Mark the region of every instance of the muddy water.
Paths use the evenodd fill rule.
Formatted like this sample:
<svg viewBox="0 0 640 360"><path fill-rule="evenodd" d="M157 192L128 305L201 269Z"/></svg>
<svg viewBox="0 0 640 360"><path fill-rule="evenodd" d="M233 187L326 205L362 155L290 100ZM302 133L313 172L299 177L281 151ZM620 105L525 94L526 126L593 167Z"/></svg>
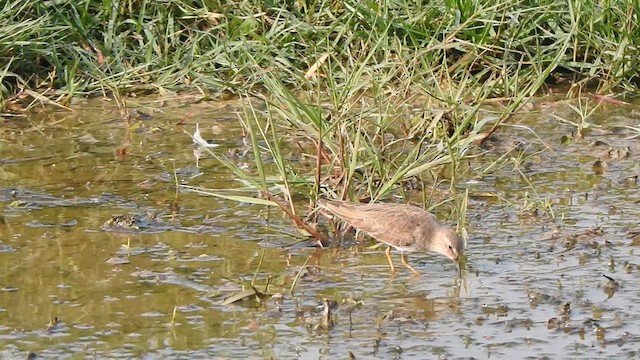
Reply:
<svg viewBox="0 0 640 360"><path fill-rule="evenodd" d="M350 358L526 358L636 358L640 355L639 264L636 247L640 244L639 207L640 109L636 106L604 106L589 119L590 125L579 138L573 125L560 122L556 116L577 122L576 113L563 103L540 103L499 131L496 139L477 150L457 188L469 191L467 260L461 281L449 260L427 254L411 255L410 262L425 275L416 278L404 269L392 278L382 250L370 248L371 241L341 249L319 250L306 246L278 211L176 190L175 183L224 189L235 183L232 175L212 158L195 159L189 136L198 121L205 137L221 145L214 150L252 171L237 118L238 102L187 104L148 99L133 103L132 122L126 126L112 104L105 102L77 103L75 112L53 111L22 118L3 119L0 135L0 355L4 358L24 358L31 352L42 358ZM257 290L270 295L259 300L231 303L255 276ZM293 294L288 291L306 263ZM329 307L332 323L323 315Z"/></svg>

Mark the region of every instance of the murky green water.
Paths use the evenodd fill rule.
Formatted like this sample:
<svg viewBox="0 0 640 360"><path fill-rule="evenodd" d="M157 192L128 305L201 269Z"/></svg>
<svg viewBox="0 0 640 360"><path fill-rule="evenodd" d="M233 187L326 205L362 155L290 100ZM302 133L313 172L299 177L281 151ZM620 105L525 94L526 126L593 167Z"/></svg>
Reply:
<svg viewBox="0 0 640 360"><path fill-rule="evenodd" d="M635 249L640 243L638 174L640 147L639 127L639 106L604 106L589 120L592 124L582 139L570 136L575 127L559 122L554 115L579 121L563 103L539 104L498 132L497 141L489 142L468 165L473 170L456 187L469 190L467 263L462 282L457 282L454 265L442 257L425 254L412 255L410 261L425 275L415 278L405 269L391 278L383 251L370 249L371 242L339 250L285 245L299 242L290 223L278 211L175 190L174 170L183 184L226 189L234 177L212 159L200 159L197 169L190 138L183 131L193 132L197 120L206 135L222 145L214 150L251 169L237 119L238 102L186 104L146 100L128 106L137 109L128 132L112 103L79 104L75 112L49 112L24 118L1 119L0 136L0 355L4 358L25 358L30 351L43 358L350 358L480 358L636 358L640 355L639 266ZM268 279L271 298L242 304L223 302L243 289L240 280L251 281L257 271L257 289L263 291ZM103 225L117 214L135 218L140 230L122 231ZM332 311L333 327L323 319L323 299L328 299ZM309 266L291 294L287 291L305 263ZM607 164L602 175L592 166L599 158Z"/></svg>

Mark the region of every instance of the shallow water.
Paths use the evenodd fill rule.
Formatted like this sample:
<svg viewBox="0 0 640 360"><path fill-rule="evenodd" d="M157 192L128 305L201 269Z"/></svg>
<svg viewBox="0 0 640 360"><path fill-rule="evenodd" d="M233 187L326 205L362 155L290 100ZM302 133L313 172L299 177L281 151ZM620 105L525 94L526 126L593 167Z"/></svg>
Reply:
<svg viewBox="0 0 640 360"><path fill-rule="evenodd" d="M639 106L604 105L589 120L592 124L582 139L570 136L576 127L559 122L555 115L577 122L575 115L564 103L538 103L497 132L497 139L474 151L479 156L468 162L469 172L455 187L469 190L467 263L460 282L453 264L442 257L413 253L408 259L423 275L417 278L403 268L392 278L382 249L372 249L370 240L338 250L306 247L289 222L276 210L176 190L174 172L181 184L228 189L235 177L213 159L194 160L192 140L184 131L193 132L197 120L205 136L222 145L214 150L251 170L238 120L239 102L205 103L143 99L128 104L136 113L127 127L112 103L96 101L76 105L74 112L57 111L1 120L0 147L0 357L21 358L31 351L44 358L350 358L490 358L635 358L640 354L640 311L634 306L640 293L635 248L640 244L637 176L640 147L638 127L640 116ZM274 296L242 303L227 303L255 276L257 289ZM139 227L127 230L104 224L120 214L116 221L132 221ZM599 158L607 163L607 170L598 175L592 166ZM333 326L323 320L324 298L331 310ZM292 294L288 292L304 264L308 265Z"/></svg>

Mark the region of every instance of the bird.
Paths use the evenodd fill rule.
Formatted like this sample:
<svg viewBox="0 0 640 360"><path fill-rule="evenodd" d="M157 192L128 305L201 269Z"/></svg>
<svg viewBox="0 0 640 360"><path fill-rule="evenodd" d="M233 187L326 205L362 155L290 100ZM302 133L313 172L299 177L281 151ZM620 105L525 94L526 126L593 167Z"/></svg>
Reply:
<svg viewBox="0 0 640 360"><path fill-rule="evenodd" d="M389 245L385 252L392 273L395 273L395 268L390 255L391 247L398 249L401 253L401 263L417 275L421 274L407 263L406 252L431 251L441 254L457 262L463 251L464 245L457 233L448 227L440 224L432 213L421 208L411 205L391 203L359 203L318 199L317 204L320 208L336 216L356 228L366 233L379 242Z"/></svg>
<svg viewBox="0 0 640 360"><path fill-rule="evenodd" d="M205 140L201 135L201 133L199 127L199 123L196 123L196 129L192 137L194 144L201 146L205 148L209 148L218 147L219 145L210 140Z"/></svg>
<svg viewBox="0 0 640 360"><path fill-rule="evenodd" d="M199 127L199 123L196 123L196 128L195 132L191 135L194 144L193 151L194 156L196 159L196 168L199 168L199 159L201 158L204 149L218 147L219 145L210 140L205 140L202 136Z"/></svg>

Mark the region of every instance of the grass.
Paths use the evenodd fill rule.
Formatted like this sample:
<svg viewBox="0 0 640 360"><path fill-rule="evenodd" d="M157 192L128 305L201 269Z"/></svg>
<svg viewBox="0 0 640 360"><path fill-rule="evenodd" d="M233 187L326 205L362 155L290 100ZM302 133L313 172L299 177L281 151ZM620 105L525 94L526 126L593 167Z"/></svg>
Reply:
<svg viewBox="0 0 640 360"><path fill-rule="evenodd" d="M374 80L384 84L392 84L399 93L414 92L416 87L449 104L492 98L514 99L528 96L551 84L568 80L577 84L589 84L599 93L635 90L638 80L638 25L633 15L640 12L636 1L541 1L533 3L517 0L462 2L440 0L423 7L411 1L365 2L302 1L279 5L268 1L208 1L178 0L151 2L142 0L114 1L87 0L74 2L13 0L5 2L0 21L0 62L3 102L28 87L51 96L64 104L75 95L201 89L212 97L227 91L243 94L262 88L264 72L270 72L290 88L300 89L299 75L306 72L312 78L314 66L321 65L317 78L305 85L317 88L325 81L336 85L365 76L369 71L384 68L386 77ZM345 86L344 92L367 91L376 85L368 84L364 86ZM512 111L523 100L513 102ZM348 73L359 68L360 74Z"/></svg>
<svg viewBox="0 0 640 360"><path fill-rule="evenodd" d="M455 185L464 170L464 161L472 147L500 129L532 96L570 82L569 95L576 87L609 96L638 90L640 61L637 17L640 7L638 1L530 1L513 0L468 2L440 0L423 5L407 0L392 0L384 2L311 0L290 2L169 0L157 2L141 0L113 1L80 0L76 2L11 0L4 3L0 19L0 110L17 114L37 104L68 105L75 96L108 95L116 99L126 120L126 97L132 93L198 91L205 100L232 95L258 99L267 105L263 112L247 104L241 121L249 138L258 174L249 174L222 157L212 154L239 178L238 187L214 191L216 196L280 207L295 224L323 242L322 236L301 215L296 197L308 198L311 207L318 196L376 201L399 196L407 201L418 188L427 207L436 188L446 188L455 202L452 211L463 225L467 194L458 194ZM587 107L576 110L588 117ZM259 190L260 199L250 195Z"/></svg>
<svg viewBox="0 0 640 360"><path fill-rule="evenodd" d="M483 125L498 119L481 110L481 103L452 112L424 112L415 108L413 98L396 97L381 99L384 93L369 91L368 96L355 96L344 90L345 98L334 96L325 104L318 103L322 96L318 93L293 93L289 88L273 77L265 76L264 83L269 95L262 98L267 105L263 111L258 111L247 100L242 123L249 136L256 168L255 173L246 173L225 159L218 159L233 171L244 186L226 189L206 190L208 194L238 201L279 206L296 225L325 244L327 239L310 225L313 219L305 219L298 215L299 204L293 198L308 198L311 208L318 196L353 200L394 201L391 197L400 197L407 201L416 193L433 193L434 187L443 182L438 173L445 167L449 167L446 182L455 204L451 207L458 220L459 226L463 227L468 193L457 195L455 185L459 171L460 162L476 139L482 138ZM365 83L357 69L343 86L348 87ZM263 195L259 198L249 197L257 191ZM431 199L423 199L426 207ZM215 151L211 151L212 156L219 158Z"/></svg>

